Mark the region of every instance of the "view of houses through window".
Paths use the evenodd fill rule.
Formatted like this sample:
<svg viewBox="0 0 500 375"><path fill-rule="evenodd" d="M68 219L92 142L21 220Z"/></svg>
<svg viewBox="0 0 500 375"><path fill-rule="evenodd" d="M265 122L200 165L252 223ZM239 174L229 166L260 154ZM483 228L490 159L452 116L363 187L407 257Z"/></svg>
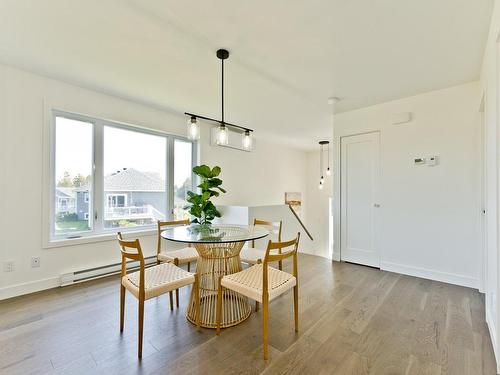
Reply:
<svg viewBox="0 0 500 375"><path fill-rule="evenodd" d="M67 237L78 234L95 233L115 228L129 228L154 225L157 220L189 218L184 208L187 191L192 189L193 144L186 140L133 128L125 128L94 120L84 121L63 116L55 116L55 144L54 167L55 189L53 235ZM168 147L173 147L173 153L168 152ZM168 175L173 176L173 181L169 181ZM172 190L168 185L173 182ZM173 168L173 173L168 172Z"/></svg>

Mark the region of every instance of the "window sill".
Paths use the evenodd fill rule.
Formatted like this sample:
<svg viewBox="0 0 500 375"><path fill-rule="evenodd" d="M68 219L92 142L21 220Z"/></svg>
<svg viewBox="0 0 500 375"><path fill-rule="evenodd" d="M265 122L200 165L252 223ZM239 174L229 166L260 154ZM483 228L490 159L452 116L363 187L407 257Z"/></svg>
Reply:
<svg viewBox="0 0 500 375"><path fill-rule="evenodd" d="M86 236L75 238L69 238L55 239L47 241L43 244L42 248L46 249L79 245L93 243L115 241L117 232L110 233L105 233ZM134 236L139 237L157 235L157 229L149 228L144 228L140 230L121 231L127 237Z"/></svg>

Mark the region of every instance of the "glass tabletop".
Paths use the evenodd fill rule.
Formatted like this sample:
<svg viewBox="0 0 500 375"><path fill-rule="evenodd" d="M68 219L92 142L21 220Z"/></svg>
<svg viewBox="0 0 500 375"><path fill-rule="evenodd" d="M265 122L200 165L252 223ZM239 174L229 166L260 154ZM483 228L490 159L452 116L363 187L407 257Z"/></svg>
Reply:
<svg viewBox="0 0 500 375"><path fill-rule="evenodd" d="M212 225L208 227L201 227L198 225L191 225L187 226L180 226L169 228L161 232L162 238L173 241L191 243L222 243L239 242L259 239L269 235L269 231L261 226L220 225Z"/></svg>

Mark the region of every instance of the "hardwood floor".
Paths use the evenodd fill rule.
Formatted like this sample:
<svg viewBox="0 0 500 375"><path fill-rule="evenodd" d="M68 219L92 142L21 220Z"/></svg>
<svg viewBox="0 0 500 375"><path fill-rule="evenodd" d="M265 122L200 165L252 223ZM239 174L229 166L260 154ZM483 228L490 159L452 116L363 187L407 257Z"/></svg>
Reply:
<svg viewBox="0 0 500 375"><path fill-rule="evenodd" d="M51 290L0 302L0 374L212 374L420 374L495 374L495 366L492 348L484 317L484 297L476 290L397 274L345 263L333 263L323 258L299 255L299 334L294 333L292 292L286 294L270 303L270 361L262 360L262 309L240 325L222 331L221 336L216 338L215 331L204 329L199 331L185 319L189 288L181 289L181 309L170 312L167 295L146 302L143 361L137 360L137 300L127 297L124 335L119 335L119 281L115 276L74 286Z"/></svg>

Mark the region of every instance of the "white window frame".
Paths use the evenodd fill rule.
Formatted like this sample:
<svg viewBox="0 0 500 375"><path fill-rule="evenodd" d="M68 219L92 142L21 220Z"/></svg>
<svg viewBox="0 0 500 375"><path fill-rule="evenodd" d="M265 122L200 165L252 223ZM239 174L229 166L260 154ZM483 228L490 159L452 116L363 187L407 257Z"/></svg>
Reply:
<svg viewBox="0 0 500 375"><path fill-rule="evenodd" d="M192 143L192 165L196 166L198 145L184 137L144 127L112 121L56 109L50 109L49 142L50 146L48 158L49 172L48 206L44 213L48 219L48 235L44 247L63 246L67 244L93 242L113 237L118 228L105 229L103 220L105 207L107 203L105 199L103 170L104 142L103 132L105 126L113 127L131 131L163 137L166 139L166 189L167 195L165 211L167 220L173 220L174 198L174 139ZM93 172L91 186L91 191L87 193L90 222L91 231L74 232L60 235L55 233L55 218L56 206L55 193L56 189L55 174L55 150L56 146L55 131L57 117L63 117L68 119L86 122L93 125L92 153L93 157ZM157 225L154 224L131 228L120 228L120 232L148 233L155 229ZM192 173L192 190L196 189L197 184L194 173Z"/></svg>
<svg viewBox="0 0 500 375"><path fill-rule="evenodd" d="M89 192L84 192L84 203L89 203L89 194L90 196Z"/></svg>

